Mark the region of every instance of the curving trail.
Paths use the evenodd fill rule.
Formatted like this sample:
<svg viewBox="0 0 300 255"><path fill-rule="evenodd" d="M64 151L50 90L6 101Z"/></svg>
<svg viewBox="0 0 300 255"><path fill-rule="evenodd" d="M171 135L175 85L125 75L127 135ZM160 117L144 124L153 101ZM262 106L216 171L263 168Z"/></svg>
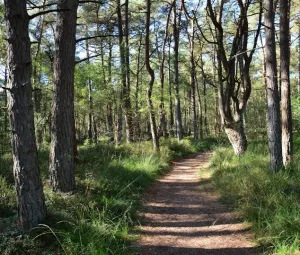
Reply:
<svg viewBox="0 0 300 255"><path fill-rule="evenodd" d="M189 159L184 159L174 162L170 173L159 180L152 186L144 198L143 205L141 213L144 219L140 229L141 239L137 242L139 255L158 255L173 254L179 255L204 254L229 255L260 254L254 243L251 242L252 236L249 231L249 227L242 223L240 219L218 200L218 196L215 195L210 182L210 173L206 169L209 165L209 161L212 153L206 152L192 155ZM199 182L199 170L201 167L201 179Z"/></svg>

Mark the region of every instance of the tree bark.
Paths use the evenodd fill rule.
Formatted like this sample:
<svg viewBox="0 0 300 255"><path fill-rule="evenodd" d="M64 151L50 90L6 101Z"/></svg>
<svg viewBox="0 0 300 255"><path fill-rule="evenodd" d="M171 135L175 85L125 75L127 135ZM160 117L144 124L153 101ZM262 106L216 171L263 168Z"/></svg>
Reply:
<svg viewBox="0 0 300 255"><path fill-rule="evenodd" d="M291 99L290 76L289 78L290 70L290 28L289 24L290 14L290 0L280 0L280 55L281 89L281 100L282 122L282 154L283 162L284 166L288 166L291 161L292 157L292 144L293 140L292 133L292 120L291 103Z"/></svg>
<svg viewBox="0 0 300 255"><path fill-rule="evenodd" d="M65 9L65 10L57 13L57 22L55 36L55 50L54 73L53 99L52 106L52 129L50 153L50 173L51 182L54 191L61 192L72 192L75 188L74 160L73 149L74 101L74 74L75 64L76 24L78 0L59 0L57 4L57 9Z"/></svg>
<svg viewBox="0 0 300 255"><path fill-rule="evenodd" d="M268 137L270 156L270 167L274 172L278 172L282 165L282 154L281 131L280 110L278 90L277 77L276 51L275 36L275 31L274 18L275 14L274 9L273 0L264 0L264 7L265 27L266 35L265 33L266 43L265 49L266 65L266 90L268 110L267 112L268 130Z"/></svg>
<svg viewBox="0 0 300 255"><path fill-rule="evenodd" d="M30 41L28 28L29 22L29 16L26 10L26 0L5 0L5 15L7 30L8 56L8 62L9 76L8 87L9 91L8 96L8 105L12 135L13 170L17 195L19 224L22 230L26 231L44 221L46 214L46 209L42 183L38 163L37 149L35 139L34 119L32 95L32 87L31 83L32 65L30 49Z"/></svg>

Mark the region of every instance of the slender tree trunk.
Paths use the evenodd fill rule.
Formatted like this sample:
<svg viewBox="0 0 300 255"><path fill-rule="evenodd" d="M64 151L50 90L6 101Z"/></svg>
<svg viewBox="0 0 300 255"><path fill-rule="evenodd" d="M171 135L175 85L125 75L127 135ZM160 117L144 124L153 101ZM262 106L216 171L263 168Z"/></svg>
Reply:
<svg viewBox="0 0 300 255"><path fill-rule="evenodd" d="M162 49L162 53L160 67L160 107L159 105L160 113L160 117L159 132L161 136L167 137L167 125L165 108L164 101L164 88L165 76L164 71L165 71L164 67L165 61L165 51L167 40L168 40L169 32L168 33L170 17L172 12L173 5L171 5L168 14L167 21L166 25L165 32Z"/></svg>
<svg viewBox="0 0 300 255"><path fill-rule="evenodd" d="M69 192L75 190L74 157L74 153L73 149L74 143L74 85L75 53L75 46L76 24L78 0L59 0L57 4L57 9L67 9L57 13L57 20L55 42L55 49L56 47L54 66L54 84L53 91L52 114L52 130L50 152L50 166L51 182L54 191L63 192Z"/></svg>
<svg viewBox="0 0 300 255"><path fill-rule="evenodd" d="M200 139L203 139L203 112L202 108L201 95L199 87L198 79L196 79L196 86L198 98L198 102L199 116L199 129ZM194 77L197 78L197 77L198 76Z"/></svg>
<svg viewBox="0 0 300 255"><path fill-rule="evenodd" d="M107 128L109 139L111 141L115 140L114 139L113 131L114 127L113 122L113 106L112 108L113 102L113 96L114 92L112 78L112 46L111 39L109 39L109 50L108 69L108 74L109 90L111 94L110 95L109 102L106 106L107 112L106 110Z"/></svg>
<svg viewBox="0 0 300 255"><path fill-rule="evenodd" d="M265 50L266 58L266 79L267 85L266 89L268 109L268 136L270 156L270 167L274 172L278 172L282 164L281 122L280 119L280 110L278 90L277 77L276 50L275 38L275 34L274 15L275 17L274 9L273 0L264 0L264 10L265 24L266 36L265 34L266 42Z"/></svg>
<svg viewBox="0 0 300 255"><path fill-rule="evenodd" d="M282 151L283 163L285 167L291 162L292 154L292 141L293 143L292 134L292 122L291 101L290 76L289 78L290 70L290 31L289 23L290 15L290 0L280 0L280 50L281 84L281 94L282 92L281 100L282 122Z"/></svg>
<svg viewBox="0 0 300 255"><path fill-rule="evenodd" d="M128 0L125 1L125 31L123 31L123 27L122 23L123 23L122 17L121 4L120 0L117 0L117 9L118 21L119 43L120 50L121 68L122 84L123 90L122 95L122 99L124 110L125 123L126 133L126 140L129 144L132 140L132 119L131 112L130 91L130 77L128 76L130 72L129 65L129 54L128 35L129 31L128 26ZM124 39L123 32L125 35L125 42Z"/></svg>
<svg viewBox="0 0 300 255"><path fill-rule="evenodd" d="M88 93L89 115L88 113L88 135L89 143L92 143L93 139L93 106L92 89L92 83L90 78L88 77L87 81ZM89 48L89 44L88 40L85 41L86 45L86 55L88 59L87 60L87 64L89 64L89 59L90 55ZM86 37L88 37L88 27L86 27Z"/></svg>
<svg viewBox="0 0 300 255"><path fill-rule="evenodd" d="M194 37L195 31L194 26L194 22L195 21L191 20L192 28L192 34L190 37L190 75L191 95L191 104L193 120L193 136L194 140L197 140L198 138L198 132L197 119L196 100L196 69L194 51Z"/></svg>
<svg viewBox="0 0 300 255"><path fill-rule="evenodd" d="M300 94L300 17L298 20L298 94Z"/></svg>
<svg viewBox="0 0 300 255"><path fill-rule="evenodd" d="M202 54L202 49L203 45L201 45L200 54L200 61L202 77L203 93L203 102L204 120L204 125L205 135L208 136L209 136L208 122L207 117L207 94L206 89L207 91L206 84L206 76L204 70L204 64Z"/></svg>
<svg viewBox="0 0 300 255"><path fill-rule="evenodd" d="M8 131L8 116L7 111L5 111L4 116L4 130L5 132ZM4 86L6 87L8 83L8 71L7 66L5 66L4 75ZM6 108L7 106L7 90L4 90L4 104Z"/></svg>
<svg viewBox="0 0 300 255"><path fill-rule="evenodd" d="M159 141L157 133L157 132L154 109L151 97L152 95L152 90L154 82L155 77L154 74L154 70L151 68L150 63L150 38L149 40L150 34L150 24L151 4L151 0L147 0L146 28L145 43L145 63L150 79L147 89L147 103L150 116L149 115L150 119L151 132L153 144L153 148L155 151L159 151Z"/></svg>
<svg viewBox="0 0 300 255"><path fill-rule="evenodd" d="M135 130L134 134L135 140L138 140L141 134L141 126L140 122L141 118L139 111L139 95L140 77L140 73L141 57L142 39L142 34L140 34L139 41L138 51L137 60L137 68L136 77L135 96L135 114L136 118L135 123Z"/></svg>
<svg viewBox="0 0 300 255"><path fill-rule="evenodd" d="M28 28L29 22L29 16L26 10L26 0L4 0L5 10L5 17L7 30L8 58L7 60L9 72L8 91L8 106L10 118L10 124L12 132L12 142L13 170L17 195L19 224L22 230L26 231L44 221L46 214L46 209L42 183L38 164L37 149L35 140L34 117L33 108L31 79L32 67L30 48L30 41Z"/></svg>
<svg viewBox="0 0 300 255"><path fill-rule="evenodd" d="M174 15L173 27L174 45L174 85L175 105L175 113L176 111L175 117L176 119L177 137L179 141L182 140L183 136L182 120L181 111L180 101L179 88L179 40L180 30L181 14L182 10L180 10L178 17L178 23L177 20L177 14L176 10L177 10L176 4L176 0L174 0L175 2L174 11L173 15Z"/></svg>
<svg viewBox="0 0 300 255"><path fill-rule="evenodd" d="M172 78L171 77L171 37L169 37L168 48L168 82L169 100L169 113L170 117L169 122L169 133L172 137L174 134L174 123L173 106L172 88L171 82Z"/></svg>

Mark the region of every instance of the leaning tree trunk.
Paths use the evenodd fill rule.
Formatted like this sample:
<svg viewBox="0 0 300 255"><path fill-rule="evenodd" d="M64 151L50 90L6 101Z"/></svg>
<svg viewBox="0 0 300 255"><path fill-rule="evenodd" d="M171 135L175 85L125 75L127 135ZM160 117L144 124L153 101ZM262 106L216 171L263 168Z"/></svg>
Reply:
<svg viewBox="0 0 300 255"><path fill-rule="evenodd" d="M55 49L56 47L54 66L54 84L53 91L51 139L50 156L50 173L51 182L54 191L65 192L69 192L75 189L74 159L73 154L73 141L74 109L74 79L75 57L75 46L76 24L78 0L59 0L57 4L58 9L63 9L65 10L57 13L57 20L55 42Z"/></svg>
<svg viewBox="0 0 300 255"><path fill-rule="evenodd" d="M28 29L29 21L29 16L26 10L26 0L5 0L5 15L7 30L8 56L9 79L8 86L8 105L12 135L13 170L17 195L19 223L22 230L26 231L36 226L44 220L46 215L46 209L42 183L38 164L37 151L35 139L34 120L31 79L32 67L30 48L30 41Z"/></svg>
<svg viewBox="0 0 300 255"><path fill-rule="evenodd" d="M291 102L290 76L290 47L289 43L290 35L289 21L290 7L290 0L281 0L280 3L280 55L281 89L281 100L282 122L282 151L283 163L286 167L291 162L292 154L292 119Z"/></svg>
<svg viewBox="0 0 300 255"><path fill-rule="evenodd" d="M277 75L276 54L275 35L274 14L273 0L264 0L265 17L266 43L265 49L266 65L266 90L268 110L267 114L268 128L268 137L270 156L270 167L274 172L278 172L282 164L281 130L280 109L278 92Z"/></svg>

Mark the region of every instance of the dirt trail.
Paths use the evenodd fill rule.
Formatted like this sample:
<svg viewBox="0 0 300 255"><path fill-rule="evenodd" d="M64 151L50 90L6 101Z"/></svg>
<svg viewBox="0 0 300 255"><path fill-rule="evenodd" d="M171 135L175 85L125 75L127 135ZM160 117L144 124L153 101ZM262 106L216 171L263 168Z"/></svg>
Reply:
<svg viewBox="0 0 300 255"><path fill-rule="evenodd" d="M219 202L218 197L214 194L210 181L210 176L209 172L205 170L209 165L209 160L212 153L199 153L189 158L174 162L171 172L158 181L152 186L144 199L141 214L145 217L140 230L141 238L137 243L139 254L144 255L157 255L174 254L178 255L205 254L216 254L220 255L225 254L232 255L255 254L259 254L255 244L251 242L252 235L249 231L249 227L242 223L240 219L225 206ZM202 168L201 178L199 182L199 169Z"/></svg>

